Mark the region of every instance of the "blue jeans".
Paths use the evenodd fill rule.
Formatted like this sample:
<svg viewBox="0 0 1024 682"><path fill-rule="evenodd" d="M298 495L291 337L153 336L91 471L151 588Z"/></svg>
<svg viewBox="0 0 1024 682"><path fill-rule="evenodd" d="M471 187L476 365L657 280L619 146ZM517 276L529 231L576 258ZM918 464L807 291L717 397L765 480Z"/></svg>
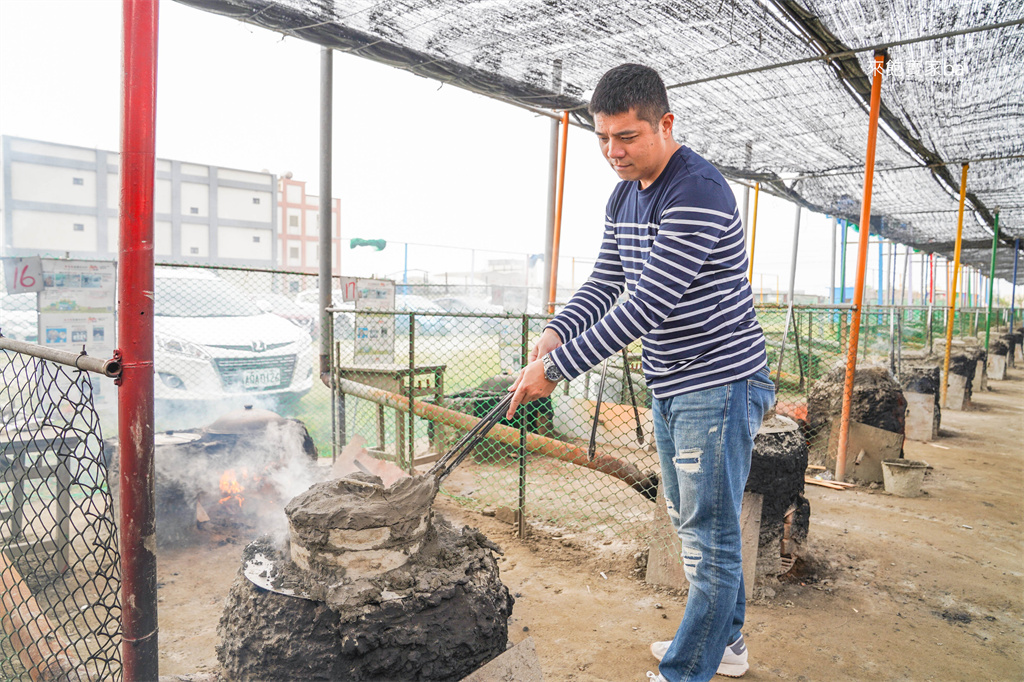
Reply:
<svg viewBox="0 0 1024 682"><path fill-rule="evenodd" d="M727 645L738 639L745 617L745 598L741 564L740 514L744 488L750 468L753 439L761 425L763 415L774 403L774 389L766 368L751 377L727 385L653 401L654 428L663 479L663 488L670 519L682 543L683 570L690 584L684 617L660 667L660 673L670 682L705 682L714 676Z"/></svg>

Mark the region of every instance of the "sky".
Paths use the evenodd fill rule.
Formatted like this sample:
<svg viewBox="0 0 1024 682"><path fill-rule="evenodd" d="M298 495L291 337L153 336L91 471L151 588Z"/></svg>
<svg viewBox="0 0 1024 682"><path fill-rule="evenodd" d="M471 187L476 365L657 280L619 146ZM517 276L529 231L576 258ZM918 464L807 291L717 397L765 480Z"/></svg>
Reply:
<svg viewBox="0 0 1024 682"><path fill-rule="evenodd" d="M464 272L493 258L516 258L543 252L546 219L550 120L519 108L347 54L334 53L333 194L341 200L343 237L385 238L392 246L377 254L365 249L342 252L343 273L400 277L405 253L399 243L408 242L409 270ZM158 63L157 153L160 158L283 174L307 181L307 192L318 193L319 85L320 47L261 28L165 0L161 3ZM119 148L121 0L0 0L0 133L113 151ZM559 280L581 282L596 255L603 226L603 209L617 178L601 156L593 133L572 127L569 134ZM762 194L758 211L754 287L788 288L795 205ZM796 291L827 296L830 274L831 218L804 210L801 219ZM877 255L872 251L867 280L874 283ZM851 247L846 271L855 269L855 253ZM738 202L742 205L742 188L734 186Z"/></svg>

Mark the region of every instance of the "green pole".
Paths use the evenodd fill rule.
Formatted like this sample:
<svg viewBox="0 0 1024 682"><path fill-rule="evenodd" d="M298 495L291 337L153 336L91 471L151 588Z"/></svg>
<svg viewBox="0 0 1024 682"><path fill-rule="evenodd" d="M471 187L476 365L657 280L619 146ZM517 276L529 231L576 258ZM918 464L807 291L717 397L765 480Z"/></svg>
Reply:
<svg viewBox="0 0 1024 682"><path fill-rule="evenodd" d="M995 278L996 259L999 233L999 211L996 209L995 214L990 267L990 272L988 284L988 301L986 321L985 349L986 355L986 369L989 349L991 320L993 301L993 289Z"/></svg>

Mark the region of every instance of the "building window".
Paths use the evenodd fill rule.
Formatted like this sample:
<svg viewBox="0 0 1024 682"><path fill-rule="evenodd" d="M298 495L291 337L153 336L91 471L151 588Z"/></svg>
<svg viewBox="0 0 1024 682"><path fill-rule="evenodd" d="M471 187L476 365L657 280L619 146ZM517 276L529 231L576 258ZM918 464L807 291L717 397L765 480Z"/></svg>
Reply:
<svg viewBox="0 0 1024 682"><path fill-rule="evenodd" d="M260 198L258 197L253 197L253 204L260 204Z"/></svg>
<svg viewBox="0 0 1024 682"><path fill-rule="evenodd" d="M300 251L298 247L289 247L289 258L294 260L298 260L299 258Z"/></svg>
<svg viewBox="0 0 1024 682"><path fill-rule="evenodd" d="M261 239L261 237L259 236L253 236L252 239L253 243L260 243Z"/></svg>
<svg viewBox="0 0 1024 682"><path fill-rule="evenodd" d="M84 224L78 223L74 223L73 226L73 230L76 231L82 232L86 229L85 228Z"/></svg>
<svg viewBox="0 0 1024 682"><path fill-rule="evenodd" d="M292 216L289 216L289 226L294 227L298 227L299 225L299 216L294 215L290 215Z"/></svg>
<svg viewBox="0 0 1024 682"><path fill-rule="evenodd" d="M73 177L73 185L80 185L80 186L84 185L84 178L77 177Z"/></svg>
<svg viewBox="0 0 1024 682"><path fill-rule="evenodd" d="M190 254L193 255L198 255L199 253L199 248L197 247L190 247Z"/></svg>
<svg viewBox="0 0 1024 682"><path fill-rule="evenodd" d="M199 211L198 207L190 207L190 214L194 214L194 215L199 213Z"/></svg>

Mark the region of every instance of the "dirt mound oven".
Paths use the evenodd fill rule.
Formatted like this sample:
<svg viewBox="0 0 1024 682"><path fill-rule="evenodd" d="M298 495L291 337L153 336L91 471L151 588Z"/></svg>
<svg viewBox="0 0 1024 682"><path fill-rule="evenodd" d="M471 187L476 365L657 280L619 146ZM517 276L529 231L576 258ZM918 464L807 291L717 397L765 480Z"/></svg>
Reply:
<svg viewBox="0 0 1024 682"><path fill-rule="evenodd" d="M287 547L278 548L266 537L245 548L242 569L231 587L219 628L218 658L230 680L459 680L506 649L508 620L514 601L501 581L493 553L499 549L476 530L466 527L458 530L430 510L438 486L433 476L405 477L386 489L377 476L359 473L346 478L317 483L286 505L290 534Z"/></svg>

